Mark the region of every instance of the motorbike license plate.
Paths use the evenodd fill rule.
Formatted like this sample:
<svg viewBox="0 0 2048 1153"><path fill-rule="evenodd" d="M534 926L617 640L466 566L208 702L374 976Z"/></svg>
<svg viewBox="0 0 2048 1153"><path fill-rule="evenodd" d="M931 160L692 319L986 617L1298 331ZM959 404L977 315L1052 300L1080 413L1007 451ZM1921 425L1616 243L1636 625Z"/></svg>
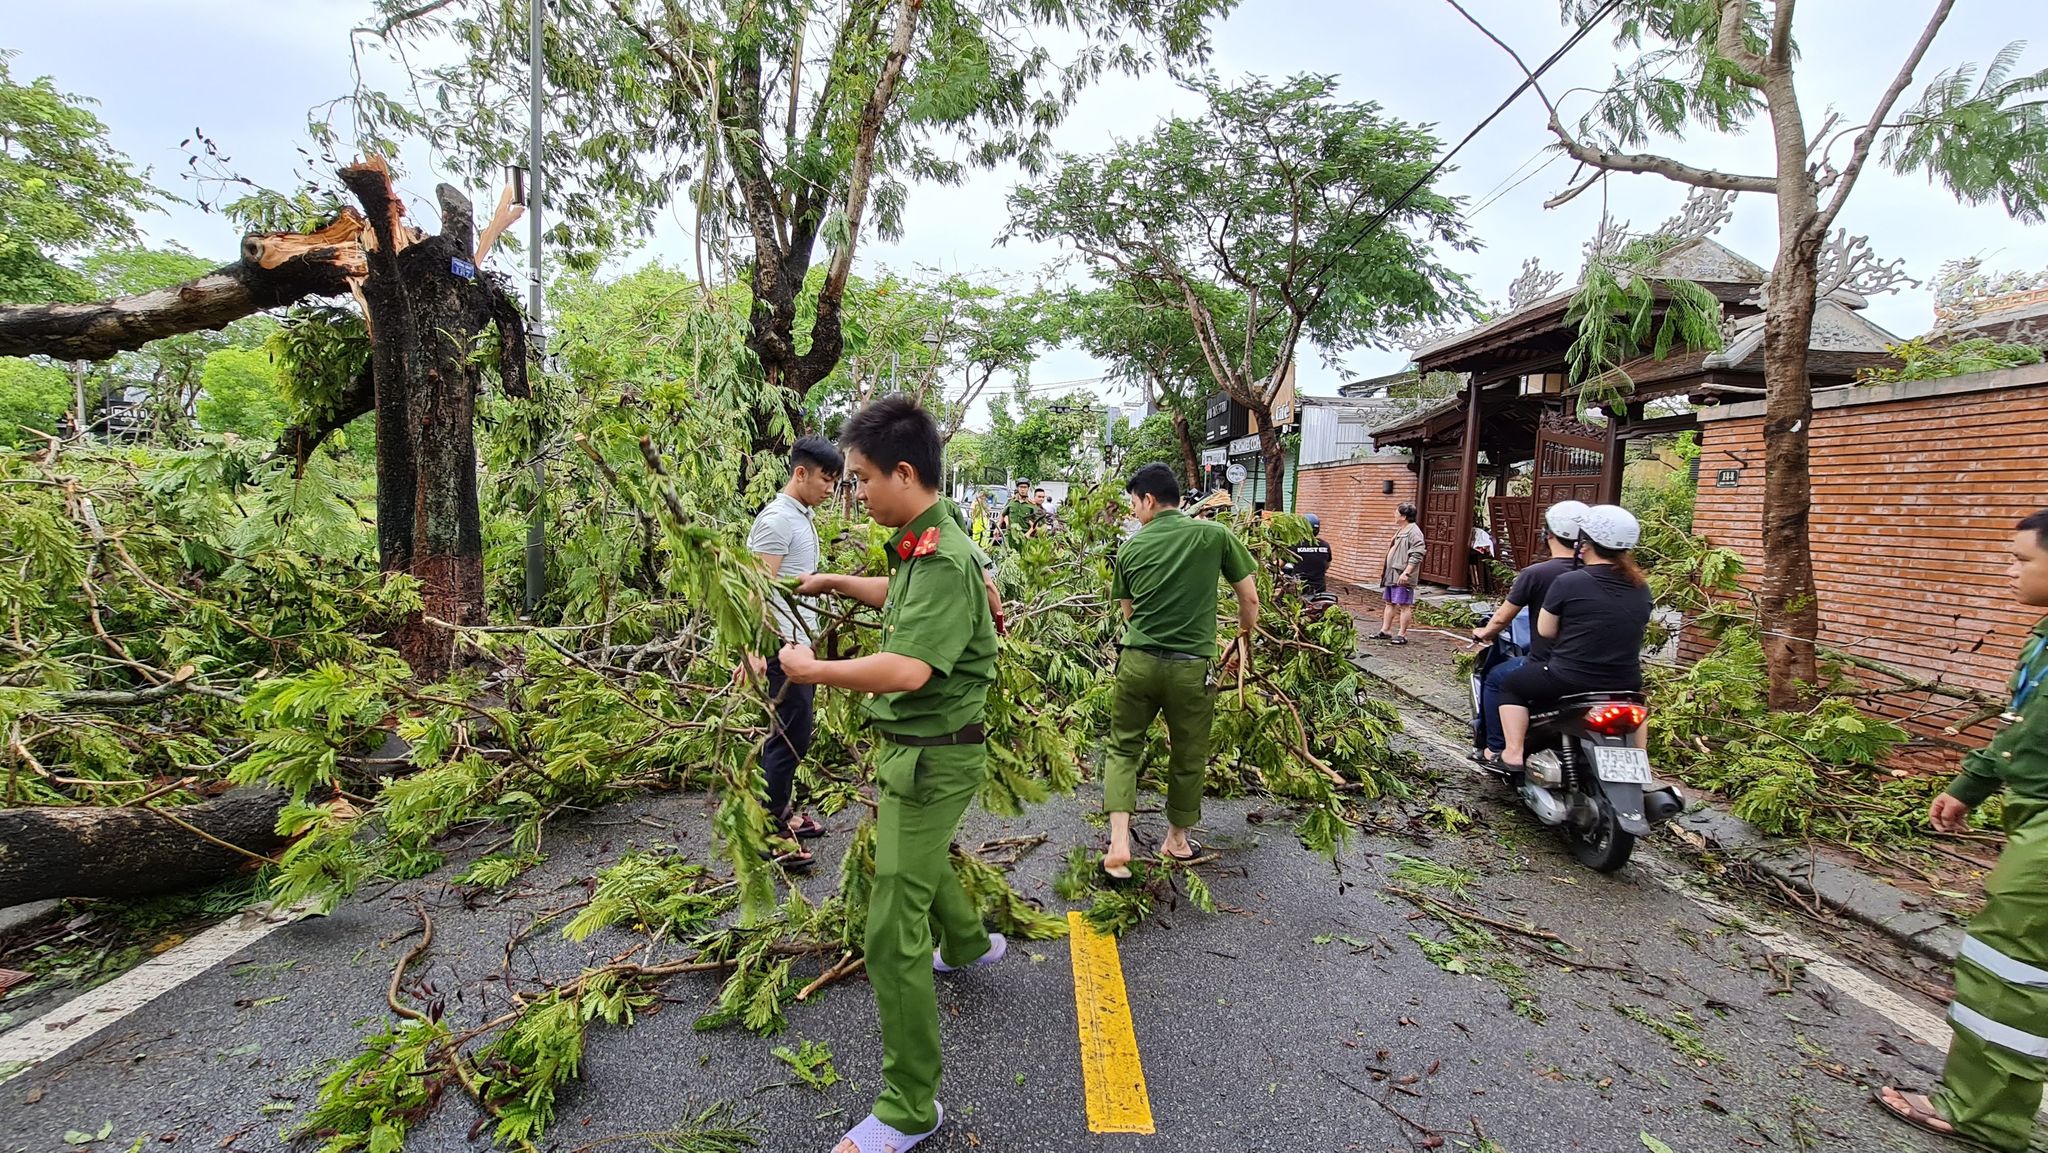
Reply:
<svg viewBox="0 0 2048 1153"><path fill-rule="evenodd" d="M1594 750L1596 771L1603 781L1647 785L1651 781L1649 760L1647 751L1630 747L1596 746Z"/></svg>

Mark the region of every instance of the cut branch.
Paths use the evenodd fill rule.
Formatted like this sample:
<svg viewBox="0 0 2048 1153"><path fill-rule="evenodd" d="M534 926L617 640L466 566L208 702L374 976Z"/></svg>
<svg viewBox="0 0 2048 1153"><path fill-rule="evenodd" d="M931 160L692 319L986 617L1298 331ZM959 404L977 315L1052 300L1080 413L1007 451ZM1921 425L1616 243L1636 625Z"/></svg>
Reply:
<svg viewBox="0 0 2048 1153"><path fill-rule="evenodd" d="M243 259L173 287L96 302L0 306L0 356L43 355L65 360L103 360L156 339L195 331L216 329L258 312L287 305L309 296L347 295L350 279L367 274L362 242L364 219L350 209L314 233L249 235L242 242Z"/></svg>

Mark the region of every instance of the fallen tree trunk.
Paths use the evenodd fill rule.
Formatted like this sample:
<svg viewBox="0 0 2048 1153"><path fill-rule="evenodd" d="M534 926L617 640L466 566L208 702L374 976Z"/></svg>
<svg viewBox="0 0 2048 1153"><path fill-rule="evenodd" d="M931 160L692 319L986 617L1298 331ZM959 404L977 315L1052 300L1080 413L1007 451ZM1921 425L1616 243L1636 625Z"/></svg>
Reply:
<svg viewBox="0 0 2048 1153"><path fill-rule="evenodd" d="M366 276L367 266L361 240L366 222L350 209L319 230L304 234L252 234L243 238L241 260L172 287L106 301L0 306L0 356L44 355L63 360L103 360L165 336L219 328L254 313L290 304L306 297L348 295L350 279Z"/></svg>
<svg viewBox="0 0 2048 1153"><path fill-rule="evenodd" d="M199 887L249 869L286 842L276 831L277 816L288 796L280 790L250 787L232 790L216 799L189 806L165 806L172 815L145 807L45 807L0 809L0 907L50 898L145 896Z"/></svg>

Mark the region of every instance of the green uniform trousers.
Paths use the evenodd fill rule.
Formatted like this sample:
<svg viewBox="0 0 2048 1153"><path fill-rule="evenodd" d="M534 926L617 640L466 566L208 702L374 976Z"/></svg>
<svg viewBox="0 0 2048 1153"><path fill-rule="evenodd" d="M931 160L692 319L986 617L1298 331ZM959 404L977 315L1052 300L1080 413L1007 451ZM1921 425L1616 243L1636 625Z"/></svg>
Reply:
<svg viewBox="0 0 2048 1153"><path fill-rule="evenodd" d="M2029 1148L2048 1073L2048 802L2008 795L2004 812L2008 842L1986 884L1987 904L1971 924L1956 968L1955 998L1949 1011L1954 1037L1935 1102L1939 1110L1962 1134L1998 1150L2022 1153Z"/></svg>
<svg viewBox="0 0 2048 1153"><path fill-rule="evenodd" d="M1206 684L1209 663L1205 660L1167 660L1138 649L1124 648L1118 660L1112 702L1110 736L1103 768L1104 812L1132 812L1136 810L1137 782L1153 719L1163 713L1169 740L1166 814L1171 825L1187 828L1199 823L1215 708L1215 696Z"/></svg>
<svg viewBox="0 0 2048 1153"><path fill-rule="evenodd" d="M950 865L950 846L963 813L984 782L987 750L982 744L917 749L887 742L880 745L877 775L880 788L876 835L875 878L865 931L866 972L875 994L883 1042L883 1091L872 1111L879 1120L906 1134L926 1133L938 1125L935 1096L941 1073L940 1035L933 974L933 923L938 924L940 957L950 966L970 965L993 945L977 908L964 891Z"/></svg>

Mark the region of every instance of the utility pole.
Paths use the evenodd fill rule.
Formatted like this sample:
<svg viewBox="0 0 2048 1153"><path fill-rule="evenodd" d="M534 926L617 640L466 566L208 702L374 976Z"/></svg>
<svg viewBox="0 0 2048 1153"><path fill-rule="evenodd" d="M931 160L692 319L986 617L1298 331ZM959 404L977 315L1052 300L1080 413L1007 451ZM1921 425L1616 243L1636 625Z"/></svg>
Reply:
<svg viewBox="0 0 2048 1153"><path fill-rule="evenodd" d="M530 235L530 296L528 326L538 356L544 366L547 358L546 337L543 315L543 114L545 0L529 0L530 133L528 154L527 207ZM544 452L536 445L531 466L534 491L529 517L525 555L524 608L529 615L536 613L546 591L545 516L546 507Z"/></svg>

